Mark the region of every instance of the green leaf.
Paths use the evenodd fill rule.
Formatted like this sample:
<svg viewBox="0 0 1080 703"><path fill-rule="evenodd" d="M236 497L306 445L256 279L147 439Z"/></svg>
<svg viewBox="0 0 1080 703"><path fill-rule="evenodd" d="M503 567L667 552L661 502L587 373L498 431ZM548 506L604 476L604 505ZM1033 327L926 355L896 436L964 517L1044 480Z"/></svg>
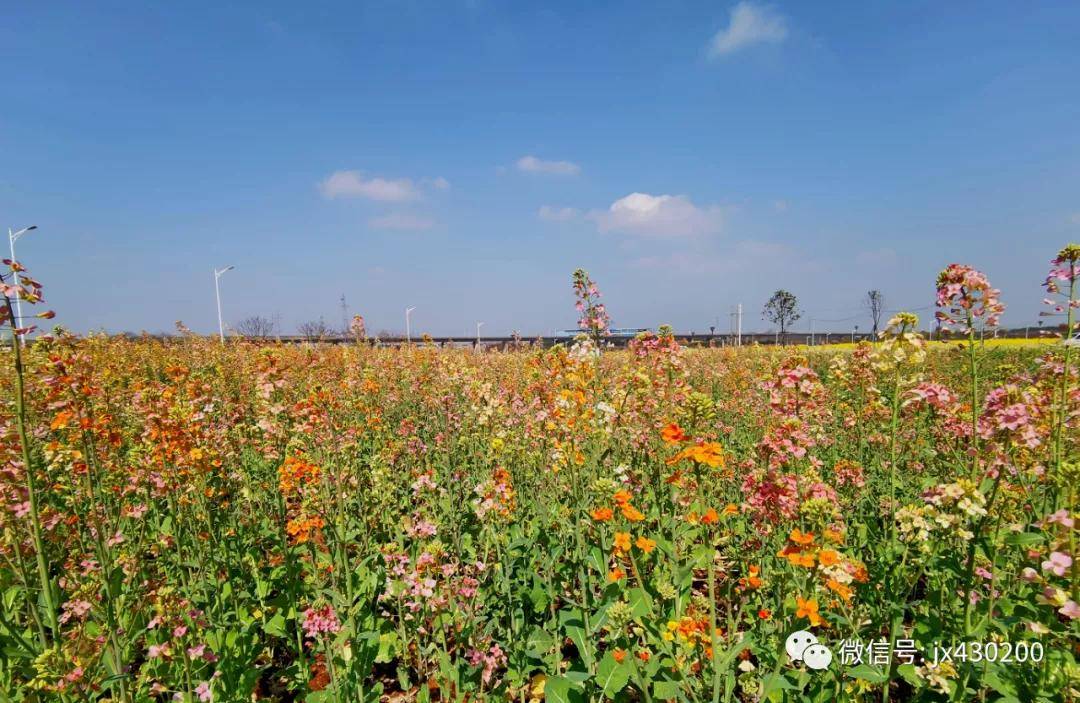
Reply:
<svg viewBox="0 0 1080 703"><path fill-rule="evenodd" d="M882 683L887 680L887 675L881 671L868 665L863 664L848 669L844 672L848 677L857 678L873 683Z"/></svg>
<svg viewBox="0 0 1080 703"><path fill-rule="evenodd" d="M264 631L268 634L279 637L286 637L286 623L285 619L281 613L277 613L273 618L264 625Z"/></svg>
<svg viewBox="0 0 1080 703"><path fill-rule="evenodd" d="M666 681L657 681L653 683L653 696L658 699L663 700L673 700L679 698L680 688L678 682Z"/></svg>
<svg viewBox="0 0 1080 703"><path fill-rule="evenodd" d="M628 595L629 604L631 608L633 618L644 618L652 612L652 600L649 594L643 588L633 588Z"/></svg>
<svg viewBox="0 0 1080 703"><path fill-rule="evenodd" d="M1041 533L1026 532L1024 533L1010 533L1004 540L1006 544L1026 547L1043 541L1044 537Z"/></svg>
<svg viewBox="0 0 1080 703"><path fill-rule="evenodd" d="M574 689L571 681L564 677L549 677L546 681L544 690L545 700L551 703L583 703L584 697L579 690Z"/></svg>
<svg viewBox="0 0 1080 703"><path fill-rule="evenodd" d="M596 676L597 685L601 688L605 696L612 698L627 685L630 675L629 665L625 663L620 663L615 660L612 651L607 651L599 664Z"/></svg>

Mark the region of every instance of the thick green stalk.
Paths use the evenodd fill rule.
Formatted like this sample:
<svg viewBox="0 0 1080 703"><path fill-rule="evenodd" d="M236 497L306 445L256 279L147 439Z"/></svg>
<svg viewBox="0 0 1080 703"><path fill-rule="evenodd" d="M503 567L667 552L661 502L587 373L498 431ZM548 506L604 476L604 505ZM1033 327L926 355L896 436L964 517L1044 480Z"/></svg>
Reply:
<svg viewBox="0 0 1080 703"><path fill-rule="evenodd" d="M10 298L5 294L4 299L12 332L12 350L14 362L16 391L15 397L16 411L15 416L26 480L33 542L39 581L47 612L48 621L54 637L58 636L59 630L56 608L50 583L49 570L45 556L38 502L37 488L29 449L30 445L26 427L26 418L24 368L20 341L15 331L17 323Z"/></svg>

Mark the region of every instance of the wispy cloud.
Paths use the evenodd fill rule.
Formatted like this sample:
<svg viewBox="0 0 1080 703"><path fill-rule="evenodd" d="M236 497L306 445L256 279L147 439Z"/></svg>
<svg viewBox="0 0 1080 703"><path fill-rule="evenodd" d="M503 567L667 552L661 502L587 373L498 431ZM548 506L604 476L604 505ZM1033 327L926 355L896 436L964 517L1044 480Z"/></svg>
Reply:
<svg viewBox="0 0 1080 703"><path fill-rule="evenodd" d="M788 34L787 19L770 7L743 1L737 4L731 9L729 24L726 28L720 30L712 39L708 48L708 55L714 58L728 55L753 45L767 43L779 43L785 40Z"/></svg>
<svg viewBox="0 0 1080 703"><path fill-rule="evenodd" d="M557 175L576 175L580 173L581 169L579 165L570 161L552 160L544 160L532 155L526 155L517 160L515 166L519 171L531 173L539 173Z"/></svg>
<svg viewBox="0 0 1080 703"><path fill-rule="evenodd" d="M366 178L361 171L355 170L335 171L318 185L320 190L327 199L344 198L363 198L386 202L402 202L420 198L420 191L412 180L406 178L392 179L377 177Z"/></svg>
<svg viewBox="0 0 1080 703"><path fill-rule="evenodd" d="M362 198L383 202L405 202L420 199L425 189L446 190L450 188L450 182L443 177L424 178L417 182L408 178L387 178L376 176L368 176L359 170L339 170L330 175L318 184L318 188L326 199L348 198Z"/></svg>
<svg viewBox="0 0 1080 703"><path fill-rule="evenodd" d="M720 232L723 226L724 214L723 208L713 205L698 208L686 195L657 195L635 192L615 201L607 210L590 212L589 217L595 221L600 230L652 237L675 237L714 234Z"/></svg>
<svg viewBox="0 0 1080 703"><path fill-rule="evenodd" d="M560 207L545 205L540 207L537 214L540 219L548 221L559 222L563 222L573 220L580 216L580 211L575 208L569 207Z"/></svg>
<svg viewBox="0 0 1080 703"><path fill-rule="evenodd" d="M407 213L391 213L386 215L375 217L368 220L368 225L375 229L407 231L417 231L431 229L436 224L433 219L423 216Z"/></svg>

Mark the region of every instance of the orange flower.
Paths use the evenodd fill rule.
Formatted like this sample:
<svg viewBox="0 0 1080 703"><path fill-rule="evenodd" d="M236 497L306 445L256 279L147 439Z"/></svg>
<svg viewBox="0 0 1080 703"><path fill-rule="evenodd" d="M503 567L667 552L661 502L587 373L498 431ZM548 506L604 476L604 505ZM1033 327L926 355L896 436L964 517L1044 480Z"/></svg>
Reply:
<svg viewBox="0 0 1080 703"><path fill-rule="evenodd" d="M759 577L760 569L757 565L750 565L748 568L748 576L739 579L739 584L740 588L756 589L761 587L763 583L762 579Z"/></svg>
<svg viewBox="0 0 1080 703"><path fill-rule="evenodd" d="M836 593L847 602L850 602L854 591L848 586L833 579L831 579L825 584L829 589Z"/></svg>
<svg viewBox="0 0 1080 703"><path fill-rule="evenodd" d="M771 610L763 608L758 611L758 617L763 620L768 620L771 616Z"/></svg>
<svg viewBox="0 0 1080 703"><path fill-rule="evenodd" d="M810 569L814 567L815 563L815 555L811 552L791 552L785 556L792 565Z"/></svg>
<svg viewBox="0 0 1080 703"><path fill-rule="evenodd" d="M720 444L715 442L708 442L698 445L694 445L684 449L666 461L668 465L674 464L687 459L715 468L723 466L724 462L723 450Z"/></svg>
<svg viewBox="0 0 1080 703"><path fill-rule="evenodd" d="M69 411L62 411L55 416L50 425L51 430L56 430L66 428L74 417L74 413Z"/></svg>
<svg viewBox="0 0 1080 703"><path fill-rule="evenodd" d="M796 618L807 618L812 626L816 626L822 624L822 619L820 616L818 603L813 599L805 600L801 597L797 597L797 605Z"/></svg>
<svg viewBox="0 0 1080 703"><path fill-rule="evenodd" d="M591 511L591 516L595 521L604 522L611 520L614 514L612 508L602 507Z"/></svg>
<svg viewBox="0 0 1080 703"><path fill-rule="evenodd" d="M646 662L650 661L651 656L650 652L645 649L641 649L635 654L641 661Z"/></svg>
<svg viewBox="0 0 1080 703"><path fill-rule="evenodd" d="M629 504L632 497L628 491L624 490L619 490L614 494L613 499L616 504L621 507Z"/></svg>
<svg viewBox="0 0 1080 703"><path fill-rule="evenodd" d="M286 531L296 544L302 544L307 542L318 535L321 528L325 526L325 521L318 517L305 518L301 517L289 521L286 526Z"/></svg>
<svg viewBox="0 0 1080 703"><path fill-rule="evenodd" d="M623 662L626 656L626 651L622 649L618 649L613 650L612 655L615 661L620 664Z"/></svg>
<svg viewBox="0 0 1080 703"><path fill-rule="evenodd" d="M616 550L622 552L628 552L631 547L631 535L627 532L616 532L614 536L614 545Z"/></svg>
<svg viewBox="0 0 1080 703"><path fill-rule="evenodd" d="M724 515L727 516L737 515L739 511L737 504L728 504L725 508L723 512Z"/></svg>
<svg viewBox="0 0 1080 703"><path fill-rule="evenodd" d="M686 441L687 437L683 429L677 423L671 423L662 429L661 436L664 442L668 444L675 444L682 441Z"/></svg>
<svg viewBox="0 0 1080 703"><path fill-rule="evenodd" d="M719 516L716 510L710 507L707 512L702 516L701 520L702 524L708 525L717 523L719 520Z"/></svg>
<svg viewBox="0 0 1080 703"><path fill-rule="evenodd" d="M844 540L844 533L840 531L829 528L826 528L823 535L825 540L837 544L842 544Z"/></svg>
<svg viewBox="0 0 1080 703"><path fill-rule="evenodd" d="M639 549L647 554L651 553L656 548L656 542L643 536L639 536L636 541L635 544Z"/></svg>
<svg viewBox="0 0 1080 703"><path fill-rule="evenodd" d="M644 520L646 516L631 505L626 504L621 507L621 512L626 519L632 522L638 522Z"/></svg>
<svg viewBox="0 0 1080 703"><path fill-rule="evenodd" d="M789 538L792 542L801 546L806 546L812 544L814 539L814 533L803 533L795 527L790 533Z"/></svg>
<svg viewBox="0 0 1080 703"><path fill-rule="evenodd" d="M613 583L618 581L625 577L626 575L625 571L618 567L617 567L609 571L608 577L609 581Z"/></svg>
<svg viewBox="0 0 1080 703"><path fill-rule="evenodd" d="M819 551L818 556L819 563L824 567L827 567L835 565L841 562L841 557L837 551L829 549L824 549Z"/></svg>

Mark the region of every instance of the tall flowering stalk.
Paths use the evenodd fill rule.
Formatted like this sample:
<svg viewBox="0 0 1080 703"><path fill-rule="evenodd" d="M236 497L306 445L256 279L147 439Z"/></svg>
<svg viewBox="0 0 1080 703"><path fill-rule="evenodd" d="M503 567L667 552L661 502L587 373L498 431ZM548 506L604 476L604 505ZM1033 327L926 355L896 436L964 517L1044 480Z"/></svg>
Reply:
<svg viewBox="0 0 1080 703"><path fill-rule="evenodd" d="M5 259L3 263L9 268L9 275L0 277L0 286L5 302L0 313L0 325L6 324L11 331L12 351L15 374L15 417L26 484L32 535L41 594L52 635L59 637L58 617L45 555L40 516L38 490L30 454L25 396L25 372L21 339L33 330L34 326L24 326L24 321L17 318L11 301L17 297L31 304L41 303L41 285L33 279L25 275L25 269L16 261ZM48 638L44 632L39 632L42 645L48 647ZM36 316L46 320L54 316L50 310Z"/></svg>
<svg viewBox="0 0 1080 703"><path fill-rule="evenodd" d="M1004 306L999 299L1000 291L991 286L985 274L969 266L958 264L951 264L939 273L937 280L936 318L943 327L954 329L967 335L971 397L971 428L972 474L977 474L979 464L978 455L979 436L978 431L979 404L978 383L978 365L976 345L976 334L998 326Z"/></svg>
<svg viewBox="0 0 1080 703"><path fill-rule="evenodd" d="M1051 268L1044 285L1049 296L1056 296L1058 300L1049 297L1043 300L1057 312L1066 313L1066 340L1072 340L1075 326L1075 310L1080 307L1077 282L1080 277L1080 244L1072 243L1060 250L1057 256L1051 263ZM1053 456L1056 476L1062 479L1064 455L1063 441L1070 415L1072 373L1070 369L1072 346L1064 345L1062 371L1056 417L1054 424L1054 437ZM1080 568L1073 567L1071 583L1071 594L1074 602L1080 599ZM1076 506L1076 481L1068 481L1068 499L1066 507L1072 508ZM1069 529L1070 553L1076 558L1076 530ZM1062 283L1067 284L1067 292L1062 291Z"/></svg>
<svg viewBox="0 0 1080 703"><path fill-rule="evenodd" d="M584 269L576 269L573 274L573 286L575 295L577 299L576 308L580 314L578 323L579 329L585 331L599 348L602 338L609 335L610 318L603 303L598 302L601 295L596 284Z"/></svg>
<svg viewBox="0 0 1080 703"><path fill-rule="evenodd" d="M1046 297L1044 303L1053 307L1054 312L1066 314L1066 339L1070 339L1074 336L1075 312L1080 306L1077 283L1080 278L1080 244L1072 243L1063 248L1055 259L1051 261L1051 268L1044 284L1048 295L1059 298ZM1062 441L1068 414L1068 395L1070 379L1071 346L1066 345L1064 349L1063 368L1057 417L1054 430L1054 460L1056 469L1060 473L1063 456ZM1066 284L1067 290L1062 292L1062 284Z"/></svg>

